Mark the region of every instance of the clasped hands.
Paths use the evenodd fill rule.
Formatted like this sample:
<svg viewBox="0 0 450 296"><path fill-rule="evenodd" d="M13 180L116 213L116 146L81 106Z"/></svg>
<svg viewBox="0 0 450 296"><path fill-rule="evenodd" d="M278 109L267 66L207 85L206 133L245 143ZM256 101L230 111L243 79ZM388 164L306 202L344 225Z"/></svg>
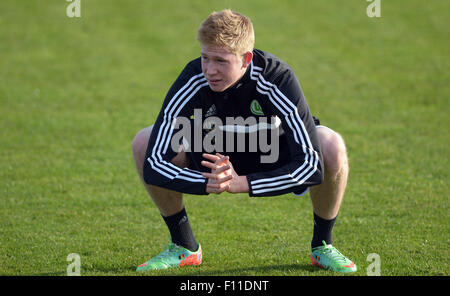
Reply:
<svg viewBox="0 0 450 296"><path fill-rule="evenodd" d="M236 173L228 156L221 155L220 153L212 154L203 153L203 157L208 160L204 160L200 163L205 167L211 169L211 173L202 173L203 176L208 179L206 190L207 193L214 193L219 194L226 191L232 193L248 193L249 190L246 176L240 176Z"/></svg>

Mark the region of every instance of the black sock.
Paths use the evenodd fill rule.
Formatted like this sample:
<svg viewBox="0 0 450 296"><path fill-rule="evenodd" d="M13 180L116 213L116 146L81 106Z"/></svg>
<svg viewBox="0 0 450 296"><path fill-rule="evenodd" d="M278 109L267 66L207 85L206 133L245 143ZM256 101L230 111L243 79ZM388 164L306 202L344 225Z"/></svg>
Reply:
<svg viewBox="0 0 450 296"><path fill-rule="evenodd" d="M323 246L322 240L323 241L324 241L328 244L332 244L332 230L334 225L336 221L337 216L331 220L327 220L320 217L314 213L314 227L313 238L311 243L311 247L314 248L319 246Z"/></svg>
<svg viewBox="0 0 450 296"><path fill-rule="evenodd" d="M169 229L170 235L171 233L172 242L189 250L194 252L197 251L199 246L195 239L186 213L185 208L183 208L179 213L166 217L162 216L167 225Z"/></svg>

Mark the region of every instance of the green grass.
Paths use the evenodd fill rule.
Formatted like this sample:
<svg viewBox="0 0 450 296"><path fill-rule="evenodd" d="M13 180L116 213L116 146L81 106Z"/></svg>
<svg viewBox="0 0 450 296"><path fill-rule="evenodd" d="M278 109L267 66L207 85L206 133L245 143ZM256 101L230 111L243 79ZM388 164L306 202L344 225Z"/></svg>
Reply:
<svg viewBox="0 0 450 296"><path fill-rule="evenodd" d="M66 275L68 253L81 255L82 275L135 275L136 266L161 251L168 238L168 231L156 208L139 182L131 154L131 141L138 130L153 123L169 87L186 63L200 54L195 35L200 22L213 10L232 8L250 16L256 29L256 47L272 52L291 64L298 76L312 111L326 125L341 133L347 142L351 170L347 191L334 233L335 246L359 265L358 275L365 275L370 252L381 255L381 275L449 275L449 212L448 208L449 174L449 109L450 85L449 68L450 28L448 21L449 1L382 1L382 18L372 19L366 16L367 1L360 0L338 1L142 1L82 0L82 18L70 20L65 13L67 2L60 0L1 0L0 6L0 275ZM193 229L204 250L204 264L199 267L155 272L161 275L336 275L310 267L308 248L312 234L312 213L309 197L297 198L290 195L266 198L250 198L245 195L224 194L217 196L186 196L185 201Z"/></svg>

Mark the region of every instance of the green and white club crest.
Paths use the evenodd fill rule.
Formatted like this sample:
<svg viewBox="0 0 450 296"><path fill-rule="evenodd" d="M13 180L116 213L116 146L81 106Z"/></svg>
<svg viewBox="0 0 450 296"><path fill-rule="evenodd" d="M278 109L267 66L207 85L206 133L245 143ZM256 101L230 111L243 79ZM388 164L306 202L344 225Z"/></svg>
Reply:
<svg viewBox="0 0 450 296"><path fill-rule="evenodd" d="M257 100L253 100L251 103L250 108L251 112L256 115L260 116L264 115L264 114L260 105Z"/></svg>

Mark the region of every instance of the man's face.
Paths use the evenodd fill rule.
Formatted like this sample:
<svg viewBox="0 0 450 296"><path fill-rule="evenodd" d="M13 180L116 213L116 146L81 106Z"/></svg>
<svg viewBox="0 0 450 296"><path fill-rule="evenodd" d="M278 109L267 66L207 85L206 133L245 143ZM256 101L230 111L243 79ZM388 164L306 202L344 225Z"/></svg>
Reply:
<svg viewBox="0 0 450 296"><path fill-rule="evenodd" d="M216 46L209 46L203 45L201 52L201 62L203 74L206 78L211 89L216 92L221 92L234 85L245 73L247 67L251 60L247 64L245 56L239 56L222 47Z"/></svg>

